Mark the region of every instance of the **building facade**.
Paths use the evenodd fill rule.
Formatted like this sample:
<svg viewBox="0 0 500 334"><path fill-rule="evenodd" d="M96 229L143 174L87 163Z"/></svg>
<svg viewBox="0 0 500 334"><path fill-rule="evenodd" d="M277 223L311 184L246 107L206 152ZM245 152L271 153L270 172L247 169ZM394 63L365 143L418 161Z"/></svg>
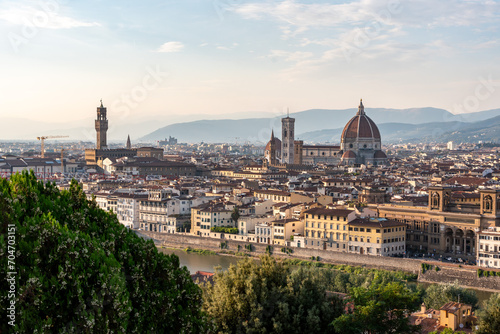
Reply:
<svg viewBox="0 0 500 334"><path fill-rule="evenodd" d="M491 227L485 230L478 232L478 244L477 265L481 267L492 268L500 269L500 227Z"/></svg>
<svg viewBox="0 0 500 334"><path fill-rule="evenodd" d="M304 232L305 238L304 243L304 247L309 248L315 248L317 249L343 251L347 253L349 244L349 232L348 223L356 218L354 210L336 209L313 208L305 211L304 214Z"/></svg>
<svg viewBox="0 0 500 334"><path fill-rule="evenodd" d="M349 241L348 252L353 253L370 255L387 256L404 255L406 250L406 228L405 224L395 221L382 218L369 218L365 219L357 218L348 223Z"/></svg>
<svg viewBox="0 0 500 334"><path fill-rule="evenodd" d="M475 200L462 201L463 196L455 196L452 188L440 186L429 187L428 194L428 206L418 206L387 204L382 204L378 206L379 217L383 217L405 223L407 228L407 249L416 252L430 253L445 256L454 256L476 261L477 242L476 238L479 231L495 226L500 226L500 204L500 190L483 189L478 191L480 196L470 198Z"/></svg>

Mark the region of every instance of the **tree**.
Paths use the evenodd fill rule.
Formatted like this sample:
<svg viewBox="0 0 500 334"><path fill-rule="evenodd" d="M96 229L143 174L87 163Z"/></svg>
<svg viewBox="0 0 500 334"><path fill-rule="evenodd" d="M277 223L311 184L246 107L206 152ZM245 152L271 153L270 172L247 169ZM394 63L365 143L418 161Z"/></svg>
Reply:
<svg viewBox="0 0 500 334"><path fill-rule="evenodd" d="M16 245L15 269L17 273L15 298L16 310L15 327L7 327L6 314L8 288L6 279L0 281L0 309L1 313L0 332L42 333L57 332L102 333L106 332L123 333L163 332L168 333L197 333L206 331L204 316L201 311L201 290L192 280L186 268L180 268L178 257L166 255L158 252L153 242L144 240L118 222L115 215L101 210L95 202L88 201L78 184L74 180L68 191L59 191L54 184L37 181L33 172L13 175L10 180L0 179L0 216L2 220L0 239L0 277L7 277L7 252L6 223L15 225Z"/></svg>
<svg viewBox="0 0 500 334"><path fill-rule="evenodd" d="M191 227L191 222L189 221L185 221L185 223L184 221L182 225L183 231L184 232L188 232L189 234Z"/></svg>
<svg viewBox="0 0 500 334"><path fill-rule="evenodd" d="M484 307L478 311L479 327L477 334L481 334L500 333L500 293L492 294L489 299L484 303Z"/></svg>
<svg viewBox="0 0 500 334"><path fill-rule="evenodd" d="M418 308L419 300L419 294L405 287L403 283L396 282L392 282L384 285L378 284L373 284L368 288L360 287L352 288L350 296L353 304L353 312L345 314L333 321L334 329L340 333L352 334L369 333L373 334L384 333L418 333L419 327L410 324L407 315Z"/></svg>
<svg viewBox="0 0 500 334"><path fill-rule="evenodd" d="M240 217L240 215L239 210L237 206L236 205L233 209L233 210L231 214L231 219L235 222L235 226L238 226L236 225Z"/></svg>
<svg viewBox="0 0 500 334"><path fill-rule="evenodd" d="M423 300L427 308L438 309L445 304L451 301L464 303L471 305L474 310L477 306L478 299L475 291L466 289L459 286L457 282L453 284L434 284L428 287L425 292Z"/></svg>
<svg viewBox="0 0 500 334"><path fill-rule="evenodd" d="M455 331L449 328L446 328L442 331L435 331L428 333L431 334L465 334L465 332L459 331Z"/></svg>
<svg viewBox="0 0 500 334"><path fill-rule="evenodd" d="M205 285L203 297L204 301L203 308L212 319L218 332L225 333L335 333L334 328L329 324L343 312L343 303L338 297L327 297L325 289L309 271L300 269L292 273L287 265L267 255L261 257L260 265L249 259L245 259L230 267L227 272L217 271L215 275L215 285Z"/></svg>

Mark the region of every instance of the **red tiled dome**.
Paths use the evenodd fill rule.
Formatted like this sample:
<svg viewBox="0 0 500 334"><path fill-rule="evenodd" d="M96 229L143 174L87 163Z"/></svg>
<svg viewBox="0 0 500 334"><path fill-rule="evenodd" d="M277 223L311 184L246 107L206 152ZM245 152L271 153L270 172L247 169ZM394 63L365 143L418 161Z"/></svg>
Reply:
<svg viewBox="0 0 500 334"><path fill-rule="evenodd" d="M344 152L342 156L342 159L350 159L350 158L354 159L356 158L356 154L353 151L349 150L345 152Z"/></svg>
<svg viewBox="0 0 500 334"><path fill-rule="evenodd" d="M387 157L385 153L383 151L379 150L375 152L374 157L376 159L387 159Z"/></svg>
<svg viewBox="0 0 500 334"><path fill-rule="evenodd" d="M379 139L381 138L380 133L376 125L364 112L364 107L361 101L358 112L346 125L342 133L341 139L343 142L345 138L370 138Z"/></svg>
<svg viewBox="0 0 500 334"><path fill-rule="evenodd" d="M277 151L281 151L281 144L282 144L280 139L276 137L274 137L275 146ZM266 146L265 149L266 151L270 151L271 147L271 141L269 141Z"/></svg>

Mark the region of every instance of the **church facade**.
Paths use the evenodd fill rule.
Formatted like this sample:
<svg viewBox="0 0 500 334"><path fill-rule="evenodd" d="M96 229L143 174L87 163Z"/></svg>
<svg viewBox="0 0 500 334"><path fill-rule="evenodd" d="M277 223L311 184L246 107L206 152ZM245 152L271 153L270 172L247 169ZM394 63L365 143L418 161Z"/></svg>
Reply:
<svg viewBox="0 0 500 334"><path fill-rule="evenodd" d="M265 149L265 158L270 165L284 164L305 165L315 165L319 164L338 165L361 165L361 164L378 166L386 164L387 160L387 156L382 150L382 146L380 133L375 123L366 115L362 101L361 100L357 113L345 126L341 135L340 146L330 145L304 145L304 142L300 140L294 140L294 131L295 119L288 116L282 119L282 141L274 137L274 131Z"/></svg>

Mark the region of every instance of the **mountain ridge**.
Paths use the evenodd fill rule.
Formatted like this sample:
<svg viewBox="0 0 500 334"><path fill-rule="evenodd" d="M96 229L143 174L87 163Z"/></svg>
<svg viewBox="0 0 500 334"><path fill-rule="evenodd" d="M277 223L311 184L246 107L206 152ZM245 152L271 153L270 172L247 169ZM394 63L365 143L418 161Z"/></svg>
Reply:
<svg viewBox="0 0 500 334"><path fill-rule="evenodd" d="M281 119L284 116L280 115L272 118L251 118L236 120L229 119L213 120L201 120L172 124L158 129L139 139L143 141L155 141L171 136L178 138L180 142L226 142L243 141L264 143L268 141L272 130L279 134L281 130ZM483 121L493 114L500 114L500 109L488 110L471 114L465 114L455 115L443 109L426 107L422 108L395 109L383 108L364 108L367 114L379 127L385 124L393 123L400 124L395 126L384 125L385 130L382 135L383 141L397 141L398 128L405 127L401 124L414 126L406 127L415 138L432 135L432 137L437 139L446 132L446 128L461 129L467 124L476 121ZM338 129L342 130L348 120L356 114L355 108L337 110L321 109L312 109L290 114L290 116L296 118L295 125L296 138L316 142L326 142L323 132L323 140L319 141L312 133L327 130L332 132L329 139L337 138L336 142L340 141L340 134L337 135ZM407 140L409 135L403 133L399 140ZM336 125L325 129L325 124ZM422 118L427 121L422 123Z"/></svg>

